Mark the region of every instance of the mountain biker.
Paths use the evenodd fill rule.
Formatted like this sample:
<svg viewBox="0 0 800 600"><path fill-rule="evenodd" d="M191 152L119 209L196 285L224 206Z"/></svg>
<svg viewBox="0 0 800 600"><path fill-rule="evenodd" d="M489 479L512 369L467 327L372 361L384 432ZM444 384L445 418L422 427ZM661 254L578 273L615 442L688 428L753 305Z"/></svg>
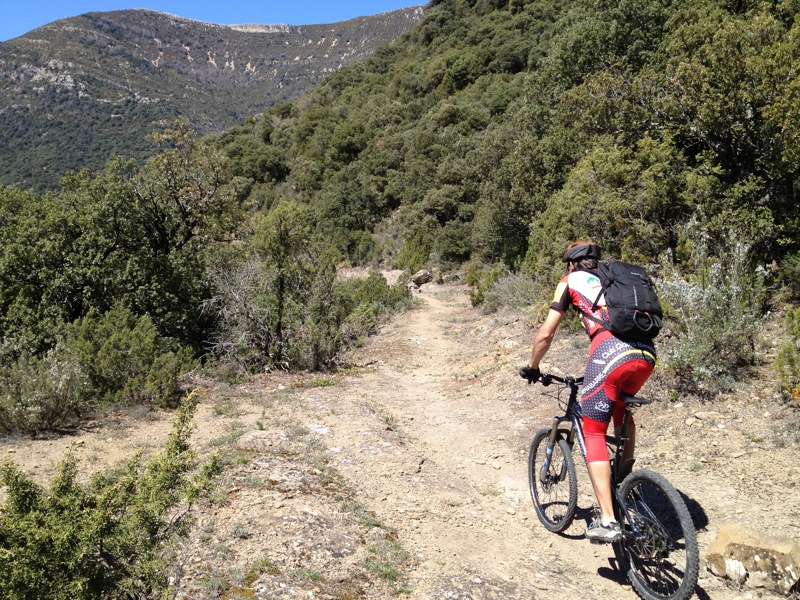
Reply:
<svg viewBox="0 0 800 600"><path fill-rule="evenodd" d="M603 296L598 300L596 310L591 310L601 288L600 277L592 270L597 268L601 249L592 241L577 241L568 245L563 256L568 271L558 284L549 312L534 339L528 365L520 370L520 374L532 382L541 378L540 363L550 347L557 329L569 307L573 306L580 312L583 325L591 341L585 373L581 400L588 472L600 509L600 516L588 526L585 535L590 540L612 542L621 537L620 524L614 519L611 490L611 469L605 438L609 423L613 420L618 435L624 411L624 404L620 399L620 392L631 395L636 394L653 372L657 354L652 343L623 340L614 336L601 325L585 316L589 314L601 321L608 316ZM625 446L623 462L633 458L635 442L635 426L632 418L629 424L629 439Z"/></svg>

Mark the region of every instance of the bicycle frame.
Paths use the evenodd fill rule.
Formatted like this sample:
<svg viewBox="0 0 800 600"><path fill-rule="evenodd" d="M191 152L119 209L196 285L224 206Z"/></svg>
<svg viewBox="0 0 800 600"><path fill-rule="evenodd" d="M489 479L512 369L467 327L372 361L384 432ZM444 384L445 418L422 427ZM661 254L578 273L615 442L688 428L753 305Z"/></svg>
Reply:
<svg viewBox="0 0 800 600"><path fill-rule="evenodd" d="M612 542L617 559L640 597L650 599L684 600L692 595L698 577L699 557L696 534L690 513L679 493L663 476L649 469L633 470L633 458L623 460L632 429L631 416L636 408L651 401L624 394L620 399L624 404L622 423L605 440L610 461L611 502L615 519L620 523L621 535ZM557 391L547 393L555 397L563 412L553 417L550 426L538 430L532 439L528 460L528 473L531 495L539 519L550 532L561 533L569 528L576 514L578 499L574 446L576 439L588 468L582 409L578 393L584 378L562 377L541 373L541 383L546 386L558 381Z"/></svg>
<svg viewBox="0 0 800 600"><path fill-rule="evenodd" d="M560 377L548 374L542 376L542 383L546 386L554 381L564 384L564 389L569 388L570 394L564 414L553 417L545 456L539 476L543 482L549 467L552 453L559 435L563 435L571 449L577 439L585 465L587 465L585 440L582 424L582 412L578 397L578 391L583 382L583 377ZM606 435L606 444L613 449L613 456L610 460L611 466L611 487L617 521L626 522L630 529L623 534L634 538L641 532L634 520L630 518L628 508L619 491L619 485L632 468L632 460L622 466L622 458L625 446L628 440L627 431L632 413L635 408L650 401L629 396L622 399L626 405L619 436ZM567 431L559 426L567 422L573 425ZM566 476L566 471L563 466L559 477L563 481Z"/></svg>

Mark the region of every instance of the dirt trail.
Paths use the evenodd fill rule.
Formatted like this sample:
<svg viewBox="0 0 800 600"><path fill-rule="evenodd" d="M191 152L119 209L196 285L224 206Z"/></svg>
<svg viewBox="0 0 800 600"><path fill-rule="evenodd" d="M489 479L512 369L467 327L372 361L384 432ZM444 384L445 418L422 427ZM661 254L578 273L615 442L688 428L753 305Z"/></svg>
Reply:
<svg viewBox="0 0 800 600"><path fill-rule="evenodd" d="M374 372L351 383L355 395L369 400L391 425L373 461L354 445L341 468L357 484L383 519L398 528L402 540L419 559L410 575L412 598L544 598L544 590L557 590L564 598L636 598L616 568L611 547L592 545L581 537L594 506L589 483L579 461L579 517L563 537L548 532L538 523L529 498L526 470L528 444L534 432L553 416L556 404L516 378L516 369L526 358L532 333L517 322L506 323L480 315L470 307L464 289L428 286L418 295L424 306L396 320L376 337L363 354L380 360ZM741 430L728 432L720 416L706 418L711 430L699 433L688 453L692 458L691 471L679 464L686 452L686 435L680 429L692 410L681 406L641 414L639 466L658 469L688 493L699 526L703 553L721 524L735 521L768 529L775 518L791 526L797 536L798 499L795 486L791 501L770 495L781 488L777 481L764 486L750 497L741 494L742 481L764 481L766 467L756 454L754 465L746 463L752 441L742 437L751 426L740 416ZM586 351L581 339L567 334L549 353L553 364L581 373ZM697 596L723 600L755 596L729 586L703 571ZM779 481L782 466L796 486L798 472L788 451L785 457L772 454ZM333 437L343 448L358 435L352 427L342 428L332 424ZM766 421L757 406L749 408L751 419ZM720 471L704 473L710 459ZM741 469L734 478L729 471ZM706 459L708 449L715 458Z"/></svg>
<svg viewBox="0 0 800 600"><path fill-rule="evenodd" d="M382 439L358 442L369 430L371 420L337 419L331 423L333 444L343 449L337 455L343 474L356 485L380 518L398 529L400 538L417 563L410 575L410 598L532 598L538 590L558 589L586 596L587 589L578 577L572 582L557 573L558 569L569 571L577 568L570 558L554 561L546 554L553 541L531 528L524 455L510 443L516 424L514 418L508 419L498 409L503 400L479 395L460 385L459 381L477 381L480 375L467 372L475 351L465 347L460 330L471 312L464 293L443 292L440 288L430 287L421 295L424 307L410 312L385 329L369 350L380 362L372 374L353 382L353 395L371 404L387 425Z"/></svg>
<svg viewBox="0 0 800 600"><path fill-rule="evenodd" d="M529 498L526 467L529 439L554 415L555 403L515 375L528 353L532 330L516 317L484 316L471 307L464 287L427 284L416 294L420 306L394 319L350 357L351 368L331 377L268 374L238 386L196 381L202 393L193 441L204 451L224 446L235 453L224 481L225 499L200 512L195 533L182 549L183 567L175 579L180 598L410 598L416 600L537 599L558 594L563 599L636 598L635 594L614 565L611 547L590 544L581 537L594 502L583 466L579 463L579 516L564 536L549 533L539 524ZM665 402L637 414L640 441L637 466L653 468L667 476L688 498L700 531L701 557L721 525L736 521L758 530L800 539L800 476L794 440L778 445L775 432L793 420L768 393L733 397L715 407ZM159 419L114 415L66 440L3 440L0 450L42 481L48 478L69 447L88 471L104 468L140 449L157 450L170 429L170 414L160 414ZM582 335L562 332L549 353L552 367L580 374L587 352ZM775 599L769 592L741 590L706 573L703 563L696 597L716 600Z"/></svg>

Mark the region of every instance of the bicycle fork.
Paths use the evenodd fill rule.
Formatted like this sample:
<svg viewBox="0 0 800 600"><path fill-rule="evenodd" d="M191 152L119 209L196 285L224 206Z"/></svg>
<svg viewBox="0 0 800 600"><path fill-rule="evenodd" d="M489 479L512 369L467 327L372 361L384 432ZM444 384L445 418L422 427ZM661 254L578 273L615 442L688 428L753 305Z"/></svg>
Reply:
<svg viewBox="0 0 800 600"><path fill-rule="evenodd" d="M554 417L550 430L548 441L546 445L544 458L539 473L539 479L541 483L546 484L548 479L548 474L552 459L553 452L559 437L559 432L558 425L567 419L560 417ZM562 463L558 473L558 481L563 482L567 475L567 471L565 463L565 459L562 458ZM571 448L571 439L569 442Z"/></svg>

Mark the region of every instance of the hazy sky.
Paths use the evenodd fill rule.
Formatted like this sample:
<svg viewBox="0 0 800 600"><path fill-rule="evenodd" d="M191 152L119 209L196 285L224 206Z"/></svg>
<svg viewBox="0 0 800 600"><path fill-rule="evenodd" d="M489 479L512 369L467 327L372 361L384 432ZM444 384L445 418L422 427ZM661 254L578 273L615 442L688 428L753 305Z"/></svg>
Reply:
<svg viewBox="0 0 800 600"><path fill-rule="evenodd" d="M230 1L222 0L132 0L126 1L104 0L0 0L0 41L6 41L57 20L89 12L141 8L157 10L196 20L220 24L281 24L298 25L335 23L356 17L372 15L409 6L424 6L428 1L400 0L243 0Z"/></svg>

